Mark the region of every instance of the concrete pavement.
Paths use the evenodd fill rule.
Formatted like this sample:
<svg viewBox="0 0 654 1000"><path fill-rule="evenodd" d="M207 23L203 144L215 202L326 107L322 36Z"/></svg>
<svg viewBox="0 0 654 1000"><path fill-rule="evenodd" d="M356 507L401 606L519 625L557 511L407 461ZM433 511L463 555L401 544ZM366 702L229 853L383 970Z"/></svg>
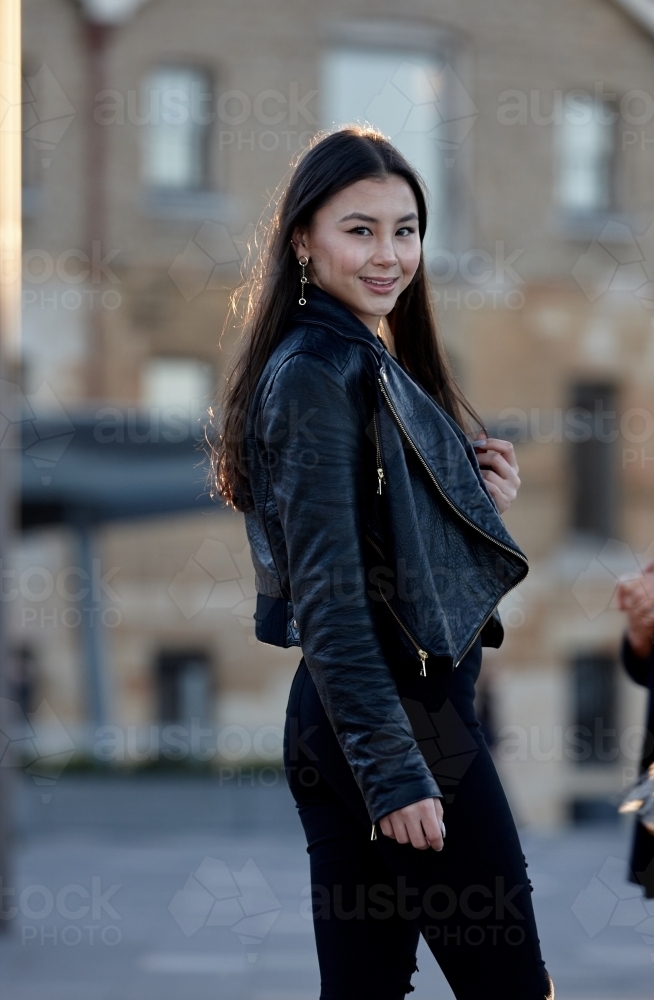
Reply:
<svg viewBox="0 0 654 1000"><path fill-rule="evenodd" d="M12 932L0 937L0 1000L270 1000L318 1000L319 981L308 898L309 872L303 832L283 777L270 770L221 785L212 778L156 775L128 778L67 775L46 789L23 775L18 782L15 855L15 894L5 893L4 912L16 907ZM559 1000L643 1000L654 995L654 901L645 905L639 890L624 880L624 860L628 853L628 826L622 822L614 827L573 829L550 837L522 830L544 958L553 976ZM412 1000L450 1000L453 996L430 952L421 940Z"/></svg>

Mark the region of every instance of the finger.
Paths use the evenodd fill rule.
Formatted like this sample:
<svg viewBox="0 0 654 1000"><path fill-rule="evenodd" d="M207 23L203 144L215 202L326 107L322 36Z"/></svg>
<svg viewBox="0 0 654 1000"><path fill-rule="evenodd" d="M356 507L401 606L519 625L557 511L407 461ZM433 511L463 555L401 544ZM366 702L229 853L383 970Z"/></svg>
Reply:
<svg viewBox="0 0 654 1000"><path fill-rule="evenodd" d="M517 491L509 484L497 474L491 471L486 470L482 470L483 477L489 485L492 484L496 486L507 504L511 502L517 496Z"/></svg>
<svg viewBox="0 0 654 1000"><path fill-rule="evenodd" d="M517 493L521 482L514 470L509 468L497 470L484 462L480 467L480 471L483 477L488 479L490 474L496 477L493 481L503 490L505 486L512 491L513 498Z"/></svg>
<svg viewBox="0 0 654 1000"><path fill-rule="evenodd" d="M651 589L639 585L638 581L619 585L619 592L627 607L631 608L635 608L645 603L654 603L654 594Z"/></svg>
<svg viewBox="0 0 654 1000"><path fill-rule="evenodd" d="M623 611L627 611L626 601L626 597L624 593L618 589L616 593L616 602L619 610Z"/></svg>
<svg viewBox="0 0 654 1000"><path fill-rule="evenodd" d="M503 439L491 438L487 438L488 449L501 453L510 465L517 470L518 466L513 444L509 441Z"/></svg>
<svg viewBox="0 0 654 1000"><path fill-rule="evenodd" d="M629 620L634 622L637 627L646 629L651 628L654 623L654 613L650 612L648 613L644 613L636 611L631 611L629 614Z"/></svg>
<svg viewBox="0 0 654 1000"><path fill-rule="evenodd" d="M635 587L630 589L628 599L632 607L646 609L654 606L654 594L651 588L647 587Z"/></svg>
<svg viewBox="0 0 654 1000"><path fill-rule="evenodd" d="M492 482L488 482L487 485L489 492L499 508L504 505L504 497L502 491L498 488L496 484Z"/></svg>
<svg viewBox="0 0 654 1000"><path fill-rule="evenodd" d="M623 578L619 580L619 585L623 586L633 592L648 593L654 598L654 575L650 573L629 577Z"/></svg>
<svg viewBox="0 0 654 1000"><path fill-rule="evenodd" d="M493 451L483 453L479 458L480 464L487 468L490 467L505 479L513 484L517 487L521 484L518 474L517 469L510 464L505 457L498 452Z"/></svg>
<svg viewBox="0 0 654 1000"><path fill-rule="evenodd" d="M654 614L654 609L651 600L645 601L637 602L634 607L629 610L637 617L641 618L645 621L651 620Z"/></svg>
<svg viewBox="0 0 654 1000"><path fill-rule="evenodd" d="M426 850L431 846L429 841L426 836L424 826L428 821L424 815L412 815L407 821L407 830L412 846L421 850Z"/></svg>
<svg viewBox="0 0 654 1000"><path fill-rule="evenodd" d="M494 469L485 468L481 468L482 475L488 480L492 481L510 497L515 499L521 481L515 475L512 471L510 476L506 476Z"/></svg>
<svg viewBox="0 0 654 1000"><path fill-rule="evenodd" d="M388 837L392 839L396 839L392 824L388 816L382 818L379 822L379 826L383 834Z"/></svg>
<svg viewBox="0 0 654 1000"><path fill-rule="evenodd" d="M443 849L444 841L441 825L442 820L436 813L435 809L422 818L422 823L423 833L428 846L435 850L439 851Z"/></svg>
<svg viewBox="0 0 654 1000"><path fill-rule="evenodd" d="M394 817L391 821L393 825L393 829L396 841L400 844L406 844L410 843L410 837L406 822L398 817Z"/></svg>

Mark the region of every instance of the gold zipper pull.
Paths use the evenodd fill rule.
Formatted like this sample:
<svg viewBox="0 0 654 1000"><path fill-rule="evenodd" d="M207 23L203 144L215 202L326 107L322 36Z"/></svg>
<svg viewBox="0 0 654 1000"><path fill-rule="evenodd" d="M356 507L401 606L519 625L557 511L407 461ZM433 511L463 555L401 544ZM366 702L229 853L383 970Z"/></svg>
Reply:
<svg viewBox="0 0 654 1000"><path fill-rule="evenodd" d="M371 840L376 840L377 838L375 823L372 824Z"/></svg>
<svg viewBox="0 0 654 1000"><path fill-rule="evenodd" d="M381 466L377 468L378 480L378 488L377 493L380 494L382 493L382 481L385 481L384 472Z"/></svg>
<svg viewBox="0 0 654 1000"><path fill-rule="evenodd" d="M426 677L426 660L428 656L428 653L421 649L419 649L418 654L422 662L420 673L420 676Z"/></svg>

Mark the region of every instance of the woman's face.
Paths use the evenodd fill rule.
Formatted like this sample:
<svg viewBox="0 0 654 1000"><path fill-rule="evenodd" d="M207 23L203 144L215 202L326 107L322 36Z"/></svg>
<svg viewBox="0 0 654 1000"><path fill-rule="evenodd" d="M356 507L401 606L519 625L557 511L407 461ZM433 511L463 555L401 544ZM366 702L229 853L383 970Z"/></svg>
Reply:
<svg viewBox="0 0 654 1000"><path fill-rule="evenodd" d="M297 258L305 255L311 259L306 272L309 280L341 300L376 334L380 318L392 310L399 295L410 283L420 263L421 246L418 228L418 208L412 188L402 177L392 175L384 179L371 178L357 181L335 195L315 213L309 228L296 228L292 237ZM310 298L310 286L305 286L306 296Z"/></svg>

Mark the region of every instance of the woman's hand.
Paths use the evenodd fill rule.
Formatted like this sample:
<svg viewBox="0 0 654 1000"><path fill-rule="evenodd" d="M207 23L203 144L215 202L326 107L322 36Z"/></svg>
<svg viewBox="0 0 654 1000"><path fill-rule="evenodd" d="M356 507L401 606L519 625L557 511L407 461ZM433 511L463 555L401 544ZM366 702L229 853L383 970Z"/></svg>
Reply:
<svg viewBox="0 0 654 1000"><path fill-rule="evenodd" d="M654 636L654 560L645 567L641 575L628 579L620 580L617 587L617 601L619 609L627 613L627 638L637 656L644 657L648 656L652 648L652 640Z"/></svg>
<svg viewBox="0 0 654 1000"><path fill-rule="evenodd" d="M504 512L515 498L520 485L519 470L512 443L502 439L486 438L481 431L476 440L485 442L483 446L475 445L481 471L500 514Z"/></svg>
<svg viewBox="0 0 654 1000"><path fill-rule="evenodd" d="M410 843L418 849L426 849L430 847L437 851L442 850L444 841L441 825L443 810L440 798L434 797L421 800L401 808L380 819L379 824L383 834L402 844Z"/></svg>

